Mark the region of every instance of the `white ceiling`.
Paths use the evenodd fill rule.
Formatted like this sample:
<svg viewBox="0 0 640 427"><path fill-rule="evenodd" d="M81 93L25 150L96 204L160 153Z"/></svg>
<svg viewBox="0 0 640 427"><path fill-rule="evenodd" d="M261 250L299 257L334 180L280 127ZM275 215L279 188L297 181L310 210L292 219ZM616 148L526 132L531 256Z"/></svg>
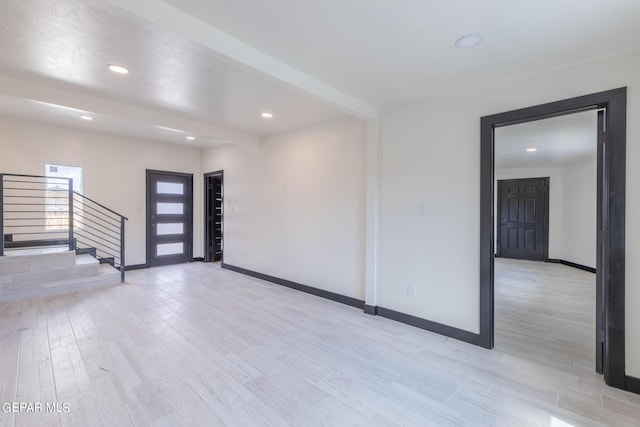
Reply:
<svg viewBox="0 0 640 427"><path fill-rule="evenodd" d="M0 5L0 74L13 80L5 85L13 98L25 97L17 104L0 103L0 113L41 121L75 126L68 114L29 101L35 100L98 113L91 125L97 130L108 129L138 137L146 134L148 138L182 143L185 138L178 133L164 135L148 131L157 125L182 130L184 134L195 133L199 142L235 141L253 143L252 135L268 135L345 117L344 113L325 105L294 89L258 73L231 63L215 52L131 14L118 10L103 2L94 2L97 7L84 1L57 0L3 0ZM98 106L102 100L125 105L147 112L144 117L128 114L120 116L116 110L102 112ZM14 91L16 78L25 87L44 85L58 89L59 96L47 97L41 90L31 89L29 94ZM116 75L106 70L109 63L127 65L131 74L124 76ZM260 117L262 111L271 111L276 116L271 121ZM73 100L78 95L95 99L79 104ZM156 116L172 115L171 123ZM87 128L88 123L78 121L78 127ZM193 121L210 126L194 126Z"/></svg>
<svg viewBox="0 0 640 427"><path fill-rule="evenodd" d="M495 168L560 167L593 159L597 151L597 114L594 110L497 128L495 132ZM537 148L536 152L527 152L526 148Z"/></svg>
<svg viewBox="0 0 640 427"><path fill-rule="evenodd" d="M539 0L535 1L477 0L90 0L2 0L0 10L0 114L175 143L185 143L184 136L194 133L197 145L232 142L258 144L260 137L346 117L376 118L376 109L407 103L530 72L584 62L640 49L640 0ZM470 32L482 32L485 41L475 49L459 50L452 47L457 37ZM74 121L74 110L61 110L48 104L60 105L96 114L92 123ZM105 70L108 63L124 64L132 70L128 76L117 76ZM259 114L267 109L275 114L272 120L262 119Z"/></svg>
<svg viewBox="0 0 640 427"><path fill-rule="evenodd" d="M306 73L310 74L336 88L377 107L387 107L411 102L494 80L547 68L578 63L638 50L640 37L640 1L636 0L314 0L165 0L175 6ZM461 35L478 31L484 35L484 43L475 49L459 50L454 48L454 43Z"/></svg>

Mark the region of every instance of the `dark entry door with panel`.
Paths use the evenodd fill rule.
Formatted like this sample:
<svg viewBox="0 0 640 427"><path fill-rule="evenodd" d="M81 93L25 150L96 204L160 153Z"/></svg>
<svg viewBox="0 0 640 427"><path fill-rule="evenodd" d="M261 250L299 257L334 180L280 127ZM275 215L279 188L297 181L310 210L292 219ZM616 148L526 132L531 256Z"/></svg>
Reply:
<svg viewBox="0 0 640 427"><path fill-rule="evenodd" d="M147 170L147 265L155 266L182 263L190 261L192 251L193 195L192 190L193 176L189 174L159 171Z"/></svg>
<svg viewBox="0 0 640 427"><path fill-rule="evenodd" d="M548 200L549 178L533 178L529 179L505 180L498 181L498 206L499 218L497 242L498 253L500 257L545 261L548 257L548 216L549 204Z"/></svg>

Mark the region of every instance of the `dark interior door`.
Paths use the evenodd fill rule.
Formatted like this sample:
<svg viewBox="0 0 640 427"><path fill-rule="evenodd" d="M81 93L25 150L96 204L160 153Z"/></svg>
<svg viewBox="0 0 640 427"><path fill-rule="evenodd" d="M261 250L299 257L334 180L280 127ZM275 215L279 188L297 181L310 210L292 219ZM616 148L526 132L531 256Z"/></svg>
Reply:
<svg viewBox="0 0 640 427"><path fill-rule="evenodd" d="M223 240L224 202L224 194L223 171L210 173L205 175L205 248L205 262L212 262L221 261L223 257Z"/></svg>
<svg viewBox="0 0 640 427"><path fill-rule="evenodd" d="M189 174L147 170L147 264L151 266L174 264L187 262L192 259L192 223L193 201L192 186L193 176Z"/></svg>
<svg viewBox="0 0 640 427"><path fill-rule="evenodd" d="M548 196L549 178L531 178L529 179L505 180L498 181L498 208L499 214L498 253L500 257L543 261L547 259L548 249L548 231L547 227L548 209Z"/></svg>

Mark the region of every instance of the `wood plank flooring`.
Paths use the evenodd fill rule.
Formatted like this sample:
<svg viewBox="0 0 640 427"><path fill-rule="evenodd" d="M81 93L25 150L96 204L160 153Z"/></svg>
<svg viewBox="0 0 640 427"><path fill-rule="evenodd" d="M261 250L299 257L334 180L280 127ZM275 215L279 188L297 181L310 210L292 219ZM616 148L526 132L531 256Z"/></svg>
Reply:
<svg viewBox="0 0 640 427"><path fill-rule="evenodd" d="M212 264L197 263L129 272L125 285L50 298L0 304L0 402L53 402L69 404L69 412L10 413L0 410L0 425L145 426L350 426L503 426L638 425L640 421L640 396L607 387L593 371L591 301L583 292L591 277L564 266L550 265L544 272L544 287L529 279L534 264L497 261L496 350L489 351L379 317L364 315L360 310L224 270ZM567 275L572 278L559 297L551 289Z"/></svg>
<svg viewBox="0 0 640 427"><path fill-rule="evenodd" d="M562 369L569 369L574 366L595 370L595 274L558 264L497 258L495 265L495 341L496 349L509 354Z"/></svg>

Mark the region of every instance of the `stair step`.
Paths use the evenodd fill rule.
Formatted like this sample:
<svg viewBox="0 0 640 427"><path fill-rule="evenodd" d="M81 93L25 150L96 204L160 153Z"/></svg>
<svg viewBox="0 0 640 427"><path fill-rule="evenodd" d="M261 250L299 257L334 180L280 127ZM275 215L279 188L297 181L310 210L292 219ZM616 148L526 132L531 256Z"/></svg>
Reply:
<svg viewBox="0 0 640 427"><path fill-rule="evenodd" d="M73 279L64 281L49 283L42 290L42 296L57 295L86 290L117 285L121 283L121 276L120 271L107 264L101 264L99 267L99 275L82 279Z"/></svg>
<svg viewBox="0 0 640 427"><path fill-rule="evenodd" d="M97 260L89 255L79 255L77 256L72 253L73 266L65 265L58 266L48 265L48 269L40 269L12 275L12 283L15 288L22 286L26 286L40 284L52 281L81 278L95 276L99 274L99 264Z"/></svg>
<svg viewBox="0 0 640 427"><path fill-rule="evenodd" d="M6 256L0 257L0 275L25 273L37 271L43 271L56 270L62 268L72 268L75 264L75 253L65 248L50 248L46 249L32 249L9 251L5 253Z"/></svg>
<svg viewBox="0 0 640 427"><path fill-rule="evenodd" d="M28 248L9 250L5 252L5 256L9 257L14 256L19 256L42 255L51 254L65 252L69 252L68 246L67 248L60 247L54 248Z"/></svg>
<svg viewBox="0 0 640 427"><path fill-rule="evenodd" d="M98 274L87 277L73 278L53 281L16 288L6 288L0 277L0 301L12 301L56 295L65 294L80 291L116 285L120 283L120 271L112 267L108 264L97 264L97 260L93 259L98 267Z"/></svg>

